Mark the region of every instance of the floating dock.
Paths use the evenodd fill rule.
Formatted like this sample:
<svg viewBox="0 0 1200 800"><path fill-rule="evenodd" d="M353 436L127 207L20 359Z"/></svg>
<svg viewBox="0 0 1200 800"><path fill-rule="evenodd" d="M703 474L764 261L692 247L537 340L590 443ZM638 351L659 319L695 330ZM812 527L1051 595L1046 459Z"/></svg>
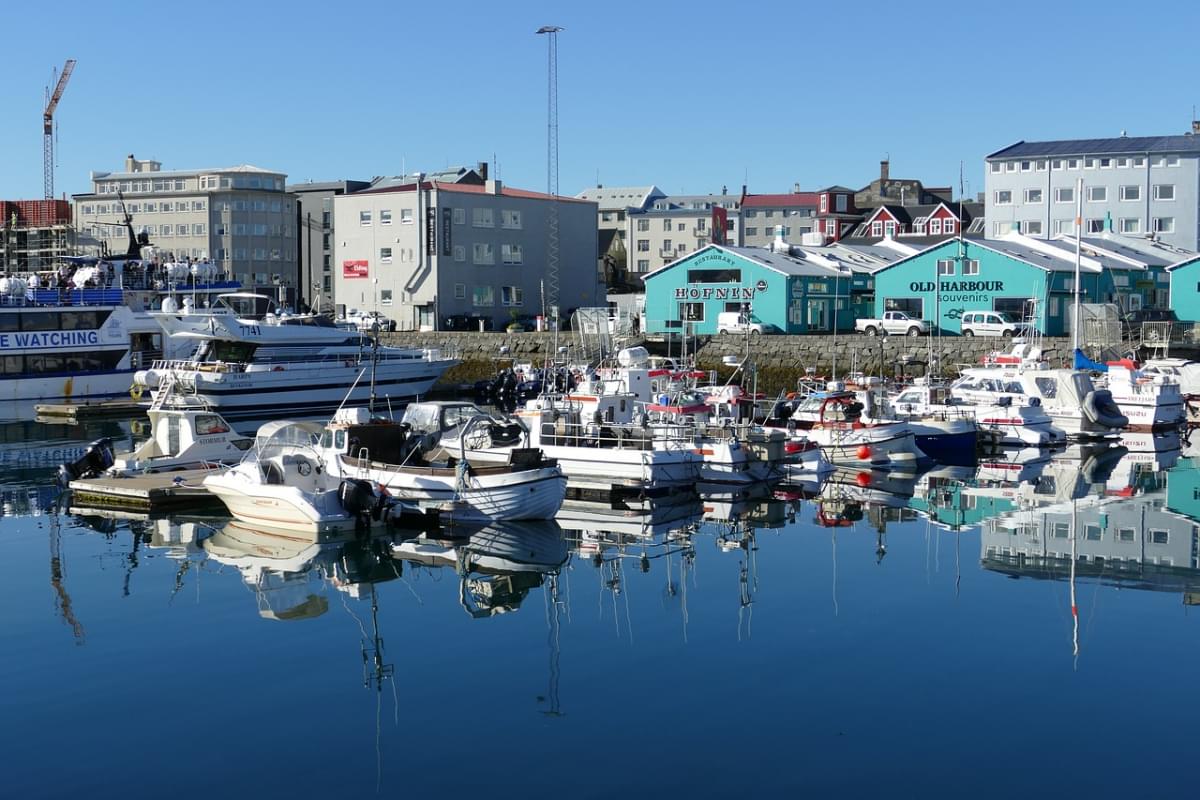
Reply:
<svg viewBox="0 0 1200 800"><path fill-rule="evenodd" d="M201 508L220 504L219 499L202 486L202 480L212 471L200 469L135 475L126 477L110 477L106 476L70 481L73 505L102 508L136 510L146 512Z"/></svg>
<svg viewBox="0 0 1200 800"><path fill-rule="evenodd" d="M149 402L140 402L125 397L107 400L39 404L35 405L35 415L40 420L57 422L120 417L141 416L149 406Z"/></svg>

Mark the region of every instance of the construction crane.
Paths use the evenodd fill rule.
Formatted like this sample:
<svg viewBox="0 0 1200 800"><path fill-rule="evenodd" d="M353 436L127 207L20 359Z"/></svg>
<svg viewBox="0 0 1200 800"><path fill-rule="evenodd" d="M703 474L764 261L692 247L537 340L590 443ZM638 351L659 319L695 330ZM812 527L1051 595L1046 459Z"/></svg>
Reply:
<svg viewBox="0 0 1200 800"><path fill-rule="evenodd" d="M43 115L44 143L44 199L51 200L54 196L54 133L55 129L53 115L58 104L61 99L76 63L76 59L67 59L52 93L47 88L47 102Z"/></svg>

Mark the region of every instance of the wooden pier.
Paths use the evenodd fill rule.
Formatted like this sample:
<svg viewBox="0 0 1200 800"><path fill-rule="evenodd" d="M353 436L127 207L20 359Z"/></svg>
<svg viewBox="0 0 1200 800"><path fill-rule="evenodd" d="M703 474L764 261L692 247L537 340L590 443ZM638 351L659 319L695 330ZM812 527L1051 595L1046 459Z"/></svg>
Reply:
<svg viewBox="0 0 1200 800"><path fill-rule="evenodd" d="M64 422L77 422L87 419L115 418L137 416L143 416L150 403L126 398L118 398L107 400L39 404L35 405L35 415L41 421Z"/></svg>
<svg viewBox="0 0 1200 800"><path fill-rule="evenodd" d="M72 501L74 505L103 508L136 510L149 512L220 505L220 501L202 485L203 478L212 471L200 469L135 475L126 477L102 477L71 480Z"/></svg>

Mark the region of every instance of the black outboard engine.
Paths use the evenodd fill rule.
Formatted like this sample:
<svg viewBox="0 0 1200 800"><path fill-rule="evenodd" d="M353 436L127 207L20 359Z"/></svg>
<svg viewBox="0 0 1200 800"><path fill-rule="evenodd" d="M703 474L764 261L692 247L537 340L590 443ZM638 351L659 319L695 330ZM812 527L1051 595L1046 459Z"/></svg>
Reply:
<svg viewBox="0 0 1200 800"><path fill-rule="evenodd" d="M75 479L96 477L112 466L114 462L114 456L111 439L106 437L94 441L87 446L81 456L73 462L65 462L58 467L57 480L59 486L64 489L68 487L70 482Z"/></svg>
<svg viewBox="0 0 1200 800"><path fill-rule="evenodd" d="M385 499L382 495L377 493L372 483L368 481L359 479L344 479L338 487L338 499L343 508L359 521L365 523L372 519L379 520L385 504Z"/></svg>

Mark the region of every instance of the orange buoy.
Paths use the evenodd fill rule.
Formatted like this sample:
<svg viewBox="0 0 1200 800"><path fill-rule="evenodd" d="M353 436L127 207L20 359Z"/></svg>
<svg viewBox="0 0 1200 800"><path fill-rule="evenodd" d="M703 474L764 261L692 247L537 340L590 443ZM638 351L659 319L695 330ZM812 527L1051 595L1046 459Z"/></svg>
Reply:
<svg viewBox="0 0 1200 800"><path fill-rule="evenodd" d="M869 460L872 456L870 447L864 444L859 446L857 450L857 457L862 460Z"/></svg>

